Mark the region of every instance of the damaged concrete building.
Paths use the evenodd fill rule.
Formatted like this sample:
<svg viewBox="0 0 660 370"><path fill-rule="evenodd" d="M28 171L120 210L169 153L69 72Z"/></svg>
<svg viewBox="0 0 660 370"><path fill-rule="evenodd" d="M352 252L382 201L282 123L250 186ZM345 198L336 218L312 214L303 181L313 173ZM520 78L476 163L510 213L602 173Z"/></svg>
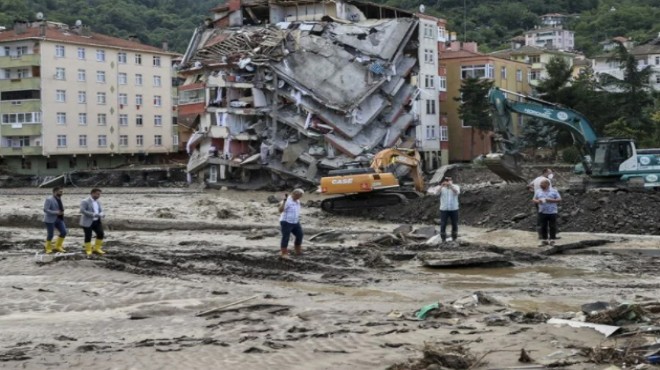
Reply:
<svg viewBox="0 0 660 370"><path fill-rule="evenodd" d="M442 153L439 98L438 51L439 36L444 37L444 20L376 4L354 1L291 1L231 0L212 10L213 16L194 32L179 71L185 81L179 88L179 122L195 130L185 143L189 156L188 171L191 176L211 184L248 183L254 186L271 182L314 183L329 170L340 168L346 163L369 160L370 156L382 149L395 146L418 149L423 155L425 170L436 168L447 161L447 155Z"/></svg>

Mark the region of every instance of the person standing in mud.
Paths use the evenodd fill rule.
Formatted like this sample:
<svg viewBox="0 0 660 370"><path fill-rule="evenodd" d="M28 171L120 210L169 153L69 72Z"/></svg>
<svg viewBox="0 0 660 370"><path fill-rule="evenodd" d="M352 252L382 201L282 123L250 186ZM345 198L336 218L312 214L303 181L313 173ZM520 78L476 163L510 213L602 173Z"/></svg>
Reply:
<svg viewBox="0 0 660 370"><path fill-rule="evenodd" d="M541 222L541 228L539 237L540 241L540 246L549 245L553 246L556 240L557 228L558 203L562 200L557 190L551 187L549 180L543 180L540 184L540 189L536 191L533 198L533 202L539 206L539 218Z"/></svg>
<svg viewBox="0 0 660 370"><path fill-rule="evenodd" d="M105 254L102 247L104 236L104 232L101 220L105 217L102 206L99 200L101 193L101 189L95 188L90 191L90 196L82 201L80 205L81 218L80 219L80 224L83 228L84 234L84 247L86 255L90 256L93 252L101 255ZM93 247L91 241L93 231L96 237L95 243Z"/></svg>
<svg viewBox="0 0 660 370"><path fill-rule="evenodd" d="M446 232L447 223L448 219L451 220L452 227L451 234L453 242L458 239L458 217L459 203L460 187L452 182L452 177L445 176L441 182L441 188L439 192L440 196L440 235L443 242L445 242L447 237Z"/></svg>
<svg viewBox="0 0 660 370"><path fill-rule="evenodd" d="M545 180L549 181L551 188L552 186L552 180L554 176L553 171L549 168L544 168L542 174L529 183L527 187L533 193L541 189L541 182ZM541 235L541 215L538 204L535 205L537 213L537 232L540 239Z"/></svg>
<svg viewBox="0 0 660 370"><path fill-rule="evenodd" d="M304 190L297 188L279 205L279 210L281 214L280 219L281 234L280 257L286 260L289 256L288 247L290 236L292 233L295 238L294 242L295 254L299 256L302 252L303 230L300 223L300 217L301 205L300 200L304 194Z"/></svg>
<svg viewBox="0 0 660 370"><path fill-rule="evenodd" d="M45 200L44 209L44 221L47 231L47 236L45 244L45 254L51 254L54 248L56 252L64 253L66 252L63 247L63 243L67 233L66 226L64 220L64 207L61 198L64 190L60 187L54 187L52 191L52 195ZM58 237L55 243L52 242L55 228L59 233Z"/></svg>

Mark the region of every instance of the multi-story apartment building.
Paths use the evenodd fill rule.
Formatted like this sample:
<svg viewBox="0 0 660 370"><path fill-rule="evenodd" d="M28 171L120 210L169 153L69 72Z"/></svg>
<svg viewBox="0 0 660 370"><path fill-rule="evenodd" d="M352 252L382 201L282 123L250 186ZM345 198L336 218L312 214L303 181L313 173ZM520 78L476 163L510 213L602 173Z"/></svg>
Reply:
<svg viewBox="0 0 660 370"><path fill-rule="evenodd" d="M494 86L523 94L531 94L531 86L528 79L532 67L527 63L496 57L492 55L479 53L476 43L468 43L452 42L451 47L440 52L440 65L446 69L447 81L447 92L441 102L441 114L447 118L449 141L449 161L470 161L476 156L489 153L491 149L491 139L488 133L473 132L473 128L464 124L459 115L458 109L461 103L457 100L460 96L461 80L466 77L477 77L492 80Z"/></svg>
<svg viewBox="0 0 660 370"><path fill-rule="evenodd" d="M573 50L575 46L574 41L574 32L566 29L561 26L553 26L549 27L543 27L537 28L524 32L525 40L525 45L549 49L566 50Z"/></svg>
<svg viewBox="0 0 660 370"><path fill-rule="evenodd" d="M657 38L646 43L635 46L629 39L621 37L615 38L607 42L603 43L603 50L604 52L594 57L592 67L595 75L604 74L608 74L622 80L624 76L624 71L620 63L613 59L614 53L614 48L621 44L628 49L629 53L633 55L637 61L639 69L645 68L649 66L653 71L649 83L655 91L660 91L660 32ZM615 89L611 87L608 89Z"/></svg>
<svg viewBox="0 0 660 370"><path fill-rule="evenodd" d="M511 49L497 51L490 54L496 57L525 63L531 66L528 77L529 82L532 86L536 86L540 81L549 77L547 70L548 63L554 58L558 57L565 60L569 67L573 68L575 58L582 57L577 54L562 51L531 46L524 46L514 42Z"/></svg>
<svg viewBox="0 0 660 370"><path fill-rule="evenodd" d="M0 117L0 155L5 166L12 172L43 175L54 175L78 169L104 168L117 166L149 155L169 153L176 150L174 141L176 133L172 124L171 60L174 54L133 40L126 40L91 32L88 28L80 25L72 27L59 23L41 21L32 23L16 23L13 29L0 32Z"/></svg>
<svg viewBox="0 0 660 370"><path fill-rule="evenodd" d="M191 156L188 166L188 172L208 182L253 181L257 174L267 174L266 178L310 182L345 163L363 160L382 148L396 146L419 149L427 169L440 166L441 146L440 142L439 91L446 84L438 77L438 41L447 39L443 20L377 4L357 1L340 1L333 3L301 1L233 0L212 10L213 14L203 27L196 29L182 63L181 75L187 79L179 89L179 124L197 128L185 145Z"/></svg>

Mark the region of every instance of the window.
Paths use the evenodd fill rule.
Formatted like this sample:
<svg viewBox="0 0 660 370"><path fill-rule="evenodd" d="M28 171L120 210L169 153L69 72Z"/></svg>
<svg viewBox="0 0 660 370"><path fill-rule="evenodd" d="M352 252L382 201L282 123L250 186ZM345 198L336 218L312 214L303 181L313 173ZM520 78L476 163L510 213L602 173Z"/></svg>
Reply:
<svg viewBox="0 0 660 370"><path fill-rule="evenodd" d="M136 126L142 126L143 124L143 116L141 114L137 114L139 115L136 115Z"/></svg>
<svg viewBox="0 0 660 370"><path fill-rule="evenodd" d="M65 80L65 68L58 67L56 68L55 79L60 80Z"/></svg>
<svg viewBox="0 0 660 370"><path fill-rule="evenodd" d="M436 101L433 99L430 99L426 100L426 113L430 115L435 115L436 113Z"/></svg>
<svg viewBox="0 0 660 370"><path fill-rule="evenodd" d="M154 138L154 145L157 146L162 146L162 135L155 135Z"/></svg>
<svg viewBox="0 0 660 370"><path fill-rule="evenodd" d="M447 81L446 76L439 76L439 85L438 90L441 91L446 91L447 89Z"/></svg>
<svg viewBox="0 0 660 370"><path fill-rule="evenodd" d="M153 75L153 85L156 87L161 87L162 83L161 78L161 76L159 76L155 75L154 77Z"/></svg>
<svg viewBox="0 0 660 370"><path fill-rule="evenodd" d="M162 115L155 115L154 118L154 125L157 126L162 126Z"/></svg>
<svg viewBox="0 0 660 370"><path fill-rule="evenodd" d="M517 69L516 72L516 81L521 82L523 78L522 70L521 69Z"/></svg>
<svg viewBox="0 0 660 370"><path fill-rule="evenodd" d="M65 56L65 47L62 45L55 45L55 56L58 58L64 58Z"/></svg>
<svg viewBox="0 0 660 370"><path fill-rule="evenodd" d="M434 63L434 53L433 49L424 49L424 59L425 63Z"/></svg>
<svg viewBox="0 0 660 370"><path fill-rule="evenodd" d="M434 33L436 28L438 28L434 25L428 24L424 24L424 28L423 33L425 38L433 38L435 37Z"/></svg>
<svg viewBox="0 0 660 370"><path fill-rule="evenodd" d="M540 57L539 55L535 55L533 56L529 56L529 63L533 64L536 63L540 63Z"/></svg>
<svg viewBox="0 0 660 370"><path fill-rule="evenodd" d="M502 80L506 80L507 76L507 70L506 66L502 66L500 72L500 77Z"/></svg>
<svg viewBox="0 0 660 370"><path fill-rule="evenodd" d="M154 96L154 106L156 107L158 107L162 106L162 97L158 95Z"/></svg>
<svg viewBox="0 0 660 370"><path fill-rule="evenodd" d="M81 47L78 47L77 49L77 53L78 59L83 60L86 58L86 49Z"/></svg>
<svg viewBox="0 0 660 370"><path fill-rule="evenodd" d="M87 125L87 114L85 113L79 113L78 116L78 124L81 125Z"/></svg>
<svg viewBox="0 0 660 370"><path fill-rule="evenodd" d="M86 73L85 69L78 69L78 81L86 81Z"/></svg>
<svg viewBox="0 0 660 370"><path fill-rule="evenodd" d="M533 71L535 70L528 72L528 80L531 81L537 80L541 79L541 71Z"/></svg>
<svg viewBox="0 0 660 370"><path fill-rule="evenodd" d="M96 75L96 79L97 83L105 83L106 81L106 75L104 71L97 71Z"/></svg>
<svg viewBox="0 0 660 370"><path fill-rule="evenodd" d="M79 135L79 146L82 147L87 147L87 135Z"/></svg>
<svg viewBox="0 0 660 370"><path fill-rule="evenodd" d="M160 67L161 65L161 60L160 56L153 56L153 66L156 67Z"/></svg>
<svg viewBox="0 0 660 370"><path fill-rule="evenodd" d="M143 146L143 135L137 135L136 138L136 145L139 146Z"/></svg>
<svg viewBox="0 0 660 370"><path fill-rule="evenodd" d="M660 65L660 56L656 56L655 59L655 63L656 65Z"/></svg>
<svg viewBox="0 0 660 370"><path fill-rule="evenodd" d="M448 141L448 127L446 126L440 126L440 141Z"/></svg>
<svg viewBox="0 0 660 370"><path fill-rule="evenodd" d="M119 141L119 145L124 147L127 146L128 146L128 135L120 135Z"/></svg>
<svg viewBox="0 0 660 370"><path fill-rule="evenodd" d="M106 103L106 93L102 92L98 92L97 95L97 104L101 105L105 105Z"/></svg>
<svg viewBox="0 0 660 370"><path fill-rule="evenodd" d="M98 146L101 147L106 147L107 145L107 136L105 135L98 135Z"/></svg>
<svg viewBox="0 0 660 370"><path fill-rule="evenodd" d="M99 126L103 126L107 125L107 115L104 113L99 113L97 116L97 123Z"/></svg>
<svg viewBox="0 0 660 370"><path fill-rule="evenodd" d="M136 86L142 86L143 82L143 78L142 74L136 74L135 77L135 82Z"/></svg>
<svg viewBox="0 0 660 370"><path fill-rule="evenodd" d="M67 146L67 139L66 135L57 135L57 147L61 148Z"/></svg>
<svg viewBox="0 0 660 370"><path fill-rule="evenodd" d="M56 115L56 120L57 124L61 125L65 125L66 123L66 113L64 112L58 112Z"/></svg>
<svg viewBox="0 0 660 370"><path fill-rule="evenodd" d="M435 76L433 75L425 75L425 88L428 89L434 89L435 87Z"/></svg>
<svg viewBox="0 0 660 370"><path fill-rule="evenodd" d="M28 47L26 46L17 46L16 49L16 55L20 57L20 56L28 54Z"/></svg>
<svg viewBox="0 0 660 370"><path fill-rule="evenodd" d="M118 76L118 84L122 85L126 85L127 83L127 74L125 73L119 73Z"/></svg>
<svg viewBox="0 0 660 370"><path fill-rule="evenodd" d="M486 78L490 78L490 79L494 78L494 66L491 64L487 64L483 65L465 65L461 67L461 78L464 79L469 77Z"/></svg>
<svg viewBox="0 0 660 370"><path fill-rule="evenodd" d="M656 77L656 84L660 84L660 74L657 74Z"/></svg>
<svg viewBox="0 0 660 370"><path fill-rule="evenodd" d="M118 102L122 107L128 105L128 95L125 93L120 93L118 98Z"/></svg>
<svg viewBox="0 0 660 370"><path fill-rule="evenodd" d="M87 103L86 102L86 91L78 91L78 103L83 104Z"/></svg>
<svg viewBox="0 0 660 370"><path fill-rule="evenodd" d="M122 126L128 126L128 115L126 114L120 114L119 117L119 125Z"/></svg>
<svg viewBox="0 0 660 370"><path fill-rule="evenodd" d="M41 123L41 112L28 112L26 113L11 113L2 115L2 124L25 123Z"/></svg>
<svg viewBox="0 0 660 370"><path fill-rule="evenodd" d="M56 101L59 102L66 102L66 91L64 90L56 90Z"/></svg>
<svg viewBox="0 0 660 370"><path fill-rule="evenodd" d="M427 125L426 128L426 139L428 140L432 140L437 139L436 134L436 126L434 125Z"/></svg>
<svg viewBox="0 0 660 370"><path fill-rule="evenodd" d="M26 78L30 77L28 69L18 69L17 72L17 77L20 78Z"/></svg>
<svg viewBox="0 0 660 370"><path fill-rule="evenodd" d="M3 72L3 79L11 79L11 70L8 69L4 69Z"/></svg>
<svg viewBox="0 0 660 370"><path fill-rule="evenodd" d="M135 54L135 56L134 60L136 65L141 65L142 63L142 59L141 54Z"/></svg>
<svg viewBox="0 0 660 370"><path fill-rule="evenodd" d="M118 55L118 63L121 64L126 64L127 62L127 54L124 52L119 52Z"/></svg>
<svg viewBox="0 0 660 370"><path fill-rule="evenodd" d="M96 60L99 62L104 62L105 60L105 51L103 50L96 50Z"/></svg>
<svg viewBox="0 0 660 370"><path fill-rule="evenodd" d="M135 101L137 106L142 106L143 104L143 96L140 94L136 94L136 99Z"/></svg>

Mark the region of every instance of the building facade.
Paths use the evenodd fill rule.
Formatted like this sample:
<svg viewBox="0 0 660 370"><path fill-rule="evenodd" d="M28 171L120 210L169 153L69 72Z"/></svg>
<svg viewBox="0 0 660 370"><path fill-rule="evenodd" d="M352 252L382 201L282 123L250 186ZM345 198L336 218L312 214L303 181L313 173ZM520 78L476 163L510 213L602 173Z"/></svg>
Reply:
<svg viewBox="0 0 660 370"><path fill-rule="evenodd" d="M575 58L582 57L577 54L531 46L524 46L514 43L513 48L494 52L490 54L499 58L508 59L519 62L525 63L530 65L528 80L532 86L537 86L540 81L549 77L547 70L548 63L554 58L561 58L573 69Z"/></svg>
<svg viewBox="0 0 660 370"><path fill-rule="evenodd" d="M446 70L447 80L447 92L441 103L441 112L447 121L449 141L449 161L458 162L470 161L478 155L491 153L491 139L489 134L480 132L464 124L459 115L460 102L455 99L460 98L461 80L466 77L479 77L493 81L493 86L522 94L531 94L531 86L528 79L531 71L531 66L523 62L500 58L491 55L479 53L475 43L466 43L452 42L451 47L440 53L440 65Z"/></svg>
<svg viewBox="0 0 660 370"><path fill-rule="evenodd" d="M573 50L575 46L574 32L566 29L561 26L554 26L550 27L545 27L537 28L524 32L525 40L525 45L530 46L549 49L565 50L568 51Z"/></svg>
<svg viewBox="0 0 660 370"><path fill-rule="evenodd" d="M660 32L657 38L643 44L636 45L629 39L622 37L618 37L603 43L603 53L593 57L592 66L595 75L608 74L619 79L624 79L624 71L620 63L613 59L615 48L622 44L637 61L638 69L650 67L653 72L648 83L656 91L660 91ZM612 87L607 87L611 90L616 89Z"/></svg>
<svg viewBox="0 0 660 370"><path fill-rule="evenodd" d="M156 154L166 154L177 150L174 141L176 134L172 119L172 53L131 40L125 40L95 33L83 26L70 27L60 23L41 21L32 23L17 23L13 29L0 32L0 113L2 120L0 127L0 153L4 166L12 172L41 175L56 175L76 170L114 167Z"/></svg>

